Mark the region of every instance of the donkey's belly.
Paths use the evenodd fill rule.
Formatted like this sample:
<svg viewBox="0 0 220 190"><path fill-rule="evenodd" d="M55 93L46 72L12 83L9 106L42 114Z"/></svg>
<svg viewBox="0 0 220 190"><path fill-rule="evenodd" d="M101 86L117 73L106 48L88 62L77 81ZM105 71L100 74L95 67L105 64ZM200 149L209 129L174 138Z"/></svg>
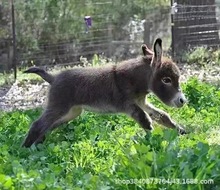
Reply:
<svg viewBox="0 0 220 190"><path fill-rule="evenodd" d="M82 108L88 111L103 113L114 113L118 112L118 110L115 106L111 105L83 105Z"/></svg>

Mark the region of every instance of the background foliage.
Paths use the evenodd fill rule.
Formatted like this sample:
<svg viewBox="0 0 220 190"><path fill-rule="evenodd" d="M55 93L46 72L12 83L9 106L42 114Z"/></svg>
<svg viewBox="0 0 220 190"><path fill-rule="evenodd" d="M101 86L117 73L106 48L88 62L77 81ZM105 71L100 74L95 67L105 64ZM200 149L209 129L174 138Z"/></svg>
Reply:
<svg viewBox="0 0 220 190"><path fill-rule="evenodd" d="M110 1L104 0L100 1L94 0L68 0L64 1L58 0L33 0L31 1L15 0L16 20L16 27L18 44L20 48L26 47L28 49L33 48L31 49L37 48L40 43L46 42L55 43L67 39L82 39L82 33L85 29L83 17L87 15L95 17L101 21L96 23L101 24L105 23L107 24L111 23L122 28L129 22L130 18L136 15L143 19L145 17L146 11L151 10L156 7L161 6L169 5L169 0L163 0L150 1L138 0L130 1L126 0ZM2 5L9 7L8 2L1 2ZM96 33L93 37L97 37L100 33ZM1 16L0 20L2 20Z"/></svg>

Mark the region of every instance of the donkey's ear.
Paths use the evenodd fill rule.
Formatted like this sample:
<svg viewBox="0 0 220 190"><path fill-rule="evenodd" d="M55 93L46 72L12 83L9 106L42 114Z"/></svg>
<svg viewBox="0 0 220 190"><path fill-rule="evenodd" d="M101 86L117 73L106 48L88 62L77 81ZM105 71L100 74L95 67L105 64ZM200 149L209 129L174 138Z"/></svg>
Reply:
<svg viewBox="0 0 220 190"><path fill-rule="evenodd" d="M141 46L142 50L144 56L151 55L153 55L153 51L148 48L146 44L144 44Z"/></svg>
<svg viewBox="0 0 220 190"><path fill-rule="evenodd" d="M161 64L162 54L162 50L163 52L162 47L162 40L159 38L158 37L154 43L154 58L157 63L157 64Z"/></svg>

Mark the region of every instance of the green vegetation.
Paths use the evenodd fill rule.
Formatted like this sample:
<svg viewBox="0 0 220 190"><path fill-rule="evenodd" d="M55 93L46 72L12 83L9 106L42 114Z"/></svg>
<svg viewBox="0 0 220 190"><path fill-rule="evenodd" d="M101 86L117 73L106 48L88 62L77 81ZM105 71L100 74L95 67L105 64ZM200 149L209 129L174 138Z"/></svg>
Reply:
<svg viewBox="0 0 220 190"><path fill-rule="evenodd" d="M15 3L17 42L18 47L27 50L37 50L41 44L55 44L58 42L68 40L73 40L77 42L84 39L86 35L82 35L83 31L85 31L84 16L91 15L95 23L93 27L94 31L98 28L106 29L110 22L116 26L114 27L120 26L118 32L120 32L122 27L128 23L130 18L136 15L140 16L143 20L147 11L157 7L170 5L168 0L147 0L149 1L139 0L130 1L124 0L111 1L105 0L100 1L94 0L68 0L64 1L58 0L34 0L30 1L16 0ZM101 34L106 35L106 30L102 31L97 31L92 34L91 39L94 38L100 37ZM7 10L9 4L7 0L0 3ZM0 14L0 22L3 19ZM0 30L0 37L1 35L1 28Z"/></svg>
<svg viewBox="0 0 220 190"><path fill-rule="evenodd" d="M13 84L14 82L14 73L0 73L0 87L3 86L9 86ZM29 75L21 73L24 71L17 71L17 80L20 81L26 80L35 81L42 81L42 80L39 76L35 75Z"/></svg>
<svg viewBox="0 0 220 190"><path fill-rule="evenodd" d="M189 51L185 54L183 59L189 64L195 64L203 66L215 65L220 65L220 51L219 49L215 50L211 49L208 49L204 47L198 47L191 51Z"/></svg>
<svg viewBox="0 0 220 190"><path fill-rule="evenodd" d="M175 130L167 129L155 125L154 131L146 134L134 121L123 115L101 115L88 112L83 113L80 117L64 125L47 137L45 143L29 149L20 147L31 122L37 118L40 114L42 110L38 109L23 111L16 111L9 113L1 113L0 119L0 189L66 189L97 189L104 190L116 189L121 190L125 189L138 190L144 189L155 190L161 189L174 190L178 189L183 190L216 190L220 189L220 137L219 133L220 121L220 88L199 82L196 78L192 78L185 84L183 84L183 88L189 100L189 104L178 110L173 108L169 108L160 103L154 96L150 96L149 100L155 104L156 106L169 111L170 115L179 123L185 126L190 133L183 136L178 136ZM203 185L205 182L210 184Z"/></svg>

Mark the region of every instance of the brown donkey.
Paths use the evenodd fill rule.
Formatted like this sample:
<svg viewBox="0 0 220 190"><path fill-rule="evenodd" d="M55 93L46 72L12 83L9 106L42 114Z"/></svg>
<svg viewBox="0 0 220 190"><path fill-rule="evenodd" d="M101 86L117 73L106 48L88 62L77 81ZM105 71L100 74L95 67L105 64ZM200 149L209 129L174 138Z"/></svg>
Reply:
<svg viewBox="0 0 220 190"><path fill-rule="evenodd" d="M48 103L46 108L40 118L33 123L22 146L29 147L34 143L36 144L43 141L45 137L45 133L52 130L62 123L66 122L75 118L80 115L83 109L87 109L101 112L114 113L118 112L127 114L137 121L145 130L152 130L152 119L166 127L175 128L182 134L186 131L176 124L167 113L146 102L145 100L148 93L153 92L161 101L170 106L177 107L182 107L186 101L185 97L181 91L179 82L180 72L176 64L169 59L162 58L162 40L158 38L154 44L153 51L149 49L146 45L142 45L143 56L125 61L115 65L107 65L99 67L76 68L62 72L55 76L49 74L41 68L29 68L25 73L35 73L39 75L45 80L51 84L48 96Z"/></svg>

